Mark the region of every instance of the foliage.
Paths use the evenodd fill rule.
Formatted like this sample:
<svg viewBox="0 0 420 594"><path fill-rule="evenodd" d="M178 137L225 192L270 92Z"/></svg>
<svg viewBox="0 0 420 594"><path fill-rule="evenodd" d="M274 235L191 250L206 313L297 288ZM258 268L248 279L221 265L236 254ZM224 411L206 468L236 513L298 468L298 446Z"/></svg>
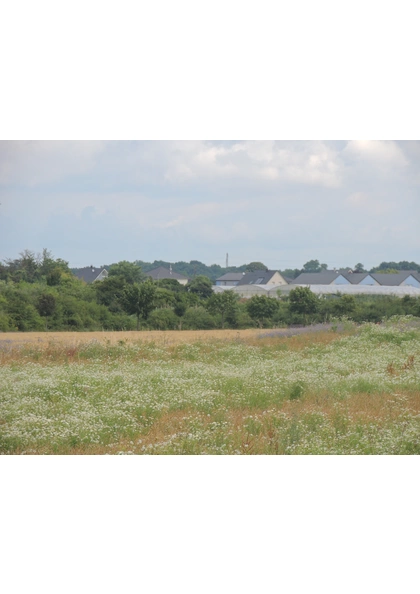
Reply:
<svg viewBox="0 0 420 594"><path fill-rule="evenodd" d="M63 273L70 274L68 263L61 259L54 259L52 255L47 249L43 249L42 254L37 255L33 252L29 250L25 250L18 255L21 257L13 260L9 259L5 261L5 265L0 265L0 280L16 282L26 282L30 283L41 282L46 282L51 285L59 284Z"/></svg>
<svg viewBox="0 0 420 594"><path fill-rule="evenodd" d="M313 314L317 311L319 304L319 298L307 287L297 287L290 292L289 297L289 306L290 312L295 314L307 316Z"/></svg>
<svg viewBox="0 0 420 594"><path fill-rule="evenodd" d="M302 271L306 273L315 273L323 271L321 270L325 270L329 267L328 266L327 264L322 264L317 260L311 260L304 264L303 269Z"/></svg>
<svg viewBox="0 0 420 594"><path fill-rule="evenodd" d="M121 261L117 263L110 266L108 273L110 277L122 277L126 283L132 285L136 283L142 282L146 277L143 273L141 267L136 263L131 263L127 261Z"/></svg>
<svg viewBox="0 0 420 594"><path fill-rule="evenodd" d="M122 296L122 304L125 311L131 315L136 315L137 321L137 330L139 330L140 322L140 317L146 320L155 307L156 286L151 281L145 281L147 282L127 285Z"/></svg>
<svg viewBox="0 0 420 594"><path fill-rule="evenodd" d="M164 308L162 309L157 309L151 312L148 318L148 324L150 328L158 330L174 330L179 327L180 319L174 312L171 308Z"/></svg>
<svg viewBox="0 0 420 594"><path fill-rule="evenodd" d="M214 317L202 306L195 307L191 307L187 309L183 317L183 323L182 327L185 329L194 330L203 330L212 329L216 327L216 321Z"/></svg>
<svg viewBox="0 0 420 594"><path fill-rule="evenodd" d="M415 262L401 261L399 262L383 262L378 266L371 269L370 272L373 273L379 272L385 270L408 271L415 271L420 272L420 265Z"/></svg>
<svg viewBox="0 0 420 594"><path fill-rule="evenodd" d="M119 312L123 310L122 305L122 299L127 283L123 275L119 275L117 276L110 276L102 281L94 283L94 290L95 290L98 303L105 305L113 312Z"/></svg>
<svg viewBox="0 0 420 594"><path fill-rule="evenodd" d="M264 271L268 269L266 265L261 262L255 261L257 262L252 262L248 264L247 264L245 272L254 272L260 270L264 270Z"/></svg>
<svg viewBox="0 0 420 594"><path fill-rule="evenodd" d="M138 263L121 262L115 265L109 277L101 282L86 284L70 274L68 264L45 249L38 256L28 250L23 251L16 260L10 260L0 265L0 331L120 330L141 327L208 329L216 327L244 328L251 327L281 327L293 324L328 322L336 318L345 318L357 323L382 321L396 315L409 315L420 317L420 298L373 295L331 295L318 298L307 290L297 286L289 295L281 294L278 299L256 296L250 300L238 299L232 291L214 294L210 279L202 275L195 277L186 288L173 279L143 283L131 282L136 278L145 278ZM144 285L152 289L153 299L148 299L146 309L136 306L129 307L127 299L130 287ZM412 262L401 262L401 266L414 270L417 265ZM296 299L296 291L303 291L304 298Z"/></svg>
<svg viewBox="0 0 420 594"><path fill-rule="evenodd" d="M211 281L207 277L200 275L188 283L187 290L192 293L203 299L207 299L213 294L212 285Z"/></svg>
<svg viewBox="0 0 420 594"><path fill-rule="evenodd" d="M368 272L364 269L364 265L361 263L357 263L353 269L354 272L357 273L361 273Z"/></svg>
<svg viewBox="0 0 420 594"><path fill-rule="evenodd" d="M255 295L250 299L249 299L246 305L247 310L251 318L258 322L259 326L262 327L264 323L268 320L278 311L279 303L276 299L270 298L264 295Z"/></svg>
<svg viewBox="0 0 420 594"><path fill-rule="evenodd" d="M238 311L238 295L230 290L228 290L221 293L213 293L211 297L207 301L206 306L209 312L213 314L220 314L221 318L221 328L224 328L225 319L228 319L230 325L235 325L236 316Z"/></svg>
<svg viewBox="0 0 420 594"><path fill-rule="evenodd" d="M294 268L296 269L286 269L282 271L280 271L281 275L285 278L295 279L296 278L300 275L302 271L300 269Z"/></svg>
<svg viewBox="0 0 420 594"><path fill-rule="evenodd" d="M162 279L155 281L156 286L159 288L166 289L174 293L185 293L187 289L186 289L185 285L183 285L176 280L177 279L171 278L173 279Z"/></svg>

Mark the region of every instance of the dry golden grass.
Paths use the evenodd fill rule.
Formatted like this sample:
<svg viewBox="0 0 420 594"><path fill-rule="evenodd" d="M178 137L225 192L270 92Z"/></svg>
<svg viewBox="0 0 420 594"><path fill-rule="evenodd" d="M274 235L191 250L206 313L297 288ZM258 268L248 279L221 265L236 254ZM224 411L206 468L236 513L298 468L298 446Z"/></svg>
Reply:
<svg viewBox="0 0 420 594"><path fill-rule="evenodd" d="M53 343L71 345L85 344L94 341L115 344L121 341L132 343L141 341L168 344L190 343L199 341L204 342L210 340L233 340L254 338L268 331L257 329L246 329L244 330L202 330L192 331L188 330L176 331L141 331L115 332L111 331L97 332L10 332L0 333L0 342L12 345L43 344Z"/></svg>
<svg viewBox="0 0 420 594"><path fill-rule="evenodd" d="M11 347L18 346L57 346L61 347L65 345L71 349L88 343L97 342L104 345L125 343L130 344L142 342L151 342L164 346L201 342L224 341L222 342L239 341L252 346L272 346L284 340L292 349L300 350L312 344L327 344L350 333L349 331L337 333L330 330L318 330L312 333L309 326L307 329L298 329L299 334L291 335L290 330L282 329L249 329L237 330L229 329L219 330L143 331L115 332L111 331L97 332L8 332L0 333L0 345Z"/></svg>
<svg viewBox="0 0 420 594"><path fill-rule="evenodd" d="M90 363L85 357L80 358L80 353L84 346L94 344L104 348L117 345L154 344L165 349L172 357L180 345L200 343L203 356L207 349L210 354L215 343L224 343L235 342L250 346L270 349L274 347L296 351L300 351L311 346L325 346L356 331L354 330L342 331L338 333L331 330L321 330L311 331L310 327L306 329L299 329L300 334L290 335L290 330L251 329L241 330L177 331L103 332L11 333L0 333L0 364L20 363L23 354L26 362L32 361L39 364L64 363ZM139 355L140 359L148 358L149 354L142 351Z"/></svg>

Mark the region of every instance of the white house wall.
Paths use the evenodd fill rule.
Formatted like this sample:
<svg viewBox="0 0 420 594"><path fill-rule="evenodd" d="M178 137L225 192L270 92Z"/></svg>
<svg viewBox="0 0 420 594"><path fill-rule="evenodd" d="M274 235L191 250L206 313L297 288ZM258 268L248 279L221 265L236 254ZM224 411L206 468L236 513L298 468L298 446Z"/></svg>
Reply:
<svg viewBox="0 0 420 594"><path fill-rule="evenodd" d="M336 285L347 285L351 283L345 278L345 277L340 274L331 284Z"/></svg>
<svg viewBox="0 0 420 594"><path fill-rule="evenodd" d="M412 286L418 288L420 288L420 282L416 280L413 276L410 275L400 286Z"/></svg>
<svg viewBox="0 0 420 594"><path fill-rule="evenodd" d="M380 286L378 282L372 277L369 275L362 280L359 284L358 282L359 287L360 285L373 286Z"/></svg>

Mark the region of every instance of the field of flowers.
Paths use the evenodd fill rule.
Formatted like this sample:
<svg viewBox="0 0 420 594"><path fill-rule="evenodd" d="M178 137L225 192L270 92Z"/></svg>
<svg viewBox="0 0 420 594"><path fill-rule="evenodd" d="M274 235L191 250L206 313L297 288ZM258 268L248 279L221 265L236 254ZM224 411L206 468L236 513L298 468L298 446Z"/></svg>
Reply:
<svg viewBox="0 0 420 594"><path fill-rule="evenodd" d="M379 325L367 324L292 336L255 336L251 339L210 340L201 342L165 345L154 342L86 343L70 346L64 344L4 346L0 350L0 453L5 454L367 454L420 454L420 319L404 317Z"/></svg>

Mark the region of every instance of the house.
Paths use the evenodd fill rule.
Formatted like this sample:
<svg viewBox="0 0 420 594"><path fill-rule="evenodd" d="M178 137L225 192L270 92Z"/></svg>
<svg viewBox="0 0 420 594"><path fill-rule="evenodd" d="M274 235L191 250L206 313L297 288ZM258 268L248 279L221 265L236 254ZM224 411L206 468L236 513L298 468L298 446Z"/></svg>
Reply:
<svg viewBox="0 0 420 594"><path fill-rule="evenodd" d="M215 285L218 286L236 286L242 279L245 273L240 273L228 272L222 276L217 279L216 278Z"/></svg>
<svg viewBox="0 0 420 594"><path fill-rule="evenodd" d="M351 272L343 275L348 279L350 283L354 285L371 286L379 285L379 282L372 277L374 276L369 273L355 273Z"/></svg>
<svg viewBox="0 0 420 594"><path fill-rule="evenodd" d="M242 275L242 277L237 284L237 286L250 285L285 285L289 284L286 281L278 271L268 270L258 270L253 272L249 272Z"/></svg>
<svg viewBox="0 0 420 594"><path fill-rule="evenodd" d="M415 272L407 271L402 271L398 273L392 273L388 274L384 273L375 273L370 275L375 279L379 285L386 286L412 286L420 288L420 274Z"/></svg>
<svg viewBox="0 0 420 594"><path fill-rule="evenodd" d="M108 277L108 271L104 268L96 268L92 266L78 269L73 274L79 279L89 284L98 281L102 281Z"/></svg>
<svg viewBox="0 0 420 594"><path fill-rule="evenodd" d="M301 273L297 278L293 280L291 284L298 285L344 285L351 284L347 277L348 273L346 274L334 271L322 271L324 272L310 273Z"/></svg>
<svg viewBox="0 0 420 594"><path fill-rule="evenodd" d="M169 270L163 267L159 267L155 269L148 271L146 275L156 281L166 279L173 279L177 281L182 285L186 285L189 279L181 274L177 273L172 270L172 266L170 266Z"/></svg>
<svg viewBox="0 0 420 594"><path fill-rule="evenodd" d="M376 286L386 286L390 287L405 286L410 286L420 288L420 273L409 271L403 271L393 274L379 273L359 273L340 271L324 271L317 273L303 273L293 280L291 284L300 285L345 285Z"/></svg>

